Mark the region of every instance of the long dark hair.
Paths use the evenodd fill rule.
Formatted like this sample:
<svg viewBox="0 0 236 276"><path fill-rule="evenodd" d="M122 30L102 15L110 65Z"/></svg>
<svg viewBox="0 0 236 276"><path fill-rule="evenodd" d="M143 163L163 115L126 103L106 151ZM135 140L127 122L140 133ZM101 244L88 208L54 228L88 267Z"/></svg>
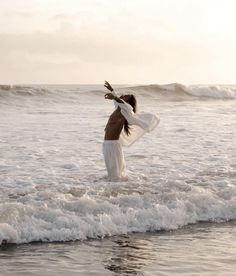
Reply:
<svg viewBox="0 0 236 276"><path fill-rule="evenodd" d="M125 101L133 107L133 112L136 113L137 111L137 101L134 95L133 94L129 95L126 96L129 96L129 99ZM127 120L125 120L124 126L124 130L127 136L131 135L130 134L130 126Z"/></svg>

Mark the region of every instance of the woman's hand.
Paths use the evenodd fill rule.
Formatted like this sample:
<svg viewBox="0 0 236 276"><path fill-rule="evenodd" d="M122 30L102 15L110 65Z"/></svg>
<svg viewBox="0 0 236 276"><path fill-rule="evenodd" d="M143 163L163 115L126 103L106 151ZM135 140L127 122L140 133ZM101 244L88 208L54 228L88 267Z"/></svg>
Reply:
<svg viewBox="0 0 236 276"><path fill-rule="evenodd" d="M112 92L113 90L112 86L106 81L105 82L104 86L110 91Z"/></svg>
<svg viewBox="0 0 236 276"><path fill-rule="evenodd" d="M116 98L115 97L112 93L109 93L105 94L104 98L105 96L105 100L106 99L112 100Z"/></svg>

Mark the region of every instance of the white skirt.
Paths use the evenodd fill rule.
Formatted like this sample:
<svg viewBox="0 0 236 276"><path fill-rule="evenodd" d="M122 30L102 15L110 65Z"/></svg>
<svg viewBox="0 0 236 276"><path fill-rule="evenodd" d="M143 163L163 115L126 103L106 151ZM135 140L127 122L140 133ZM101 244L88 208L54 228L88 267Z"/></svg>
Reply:
<svg viewBox="0 0 236 276"><path fill-rule="evenodd" d="M122 146L119 140L104 140L103 147L103 153L106 167L108 174L108 180L111 181L117 181L122 180L122 179L125 175L124 176L125 170L125 164Z"/></svg>

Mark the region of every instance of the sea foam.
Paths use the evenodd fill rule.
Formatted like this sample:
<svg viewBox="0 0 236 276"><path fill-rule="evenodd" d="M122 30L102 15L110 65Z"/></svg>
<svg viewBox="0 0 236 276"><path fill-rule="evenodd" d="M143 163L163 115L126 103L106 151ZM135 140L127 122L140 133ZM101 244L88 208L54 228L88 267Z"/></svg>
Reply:
<svg viewBox="0 0 236 276"><path fill-rule="evenodd" d="M128 195L109 196L98 198L87 195L77 198L70 194L50 193L52 198L48 201L48 193L41 193L38 197L37 203L32 199L25 204L20 202L16 203L5 203L0 205L1 214L0 219L5 222L0 224L0 243L4 242L15 243L26 243L34 241L60 241L81 240L89 238L100 238L113 235L127 234L133 232L140 232L164 230L172 230L183 226L201 221L224 221L236 219L236 207L235 188L229 187L224 193L230 192L231 196L224 200L224 194L218 195L212 191L207 191L202 189L189 187L191 191L187 193L178 191L178 187L172 183L171 189L175 190L174 194L169 191L159 195L148 193L142 195L135 193ZM120 188L113 186L113 190ZM95 192L99 195L99 189Z"/></svg>

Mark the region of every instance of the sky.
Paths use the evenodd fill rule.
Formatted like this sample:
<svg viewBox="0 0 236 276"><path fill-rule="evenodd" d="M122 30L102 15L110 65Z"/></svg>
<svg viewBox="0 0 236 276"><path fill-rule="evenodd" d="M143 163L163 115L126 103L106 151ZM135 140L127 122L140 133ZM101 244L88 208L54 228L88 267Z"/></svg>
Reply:
<svg viewBox="0 0 236 276"><path fill-rule="evenodd" d="M236 15L236 0L10 0L6 1L2 0L0 4L0 84L91 84L102 83L105 79L115 84L160 84L176 82L186 84L236 84Z"/></svg>

